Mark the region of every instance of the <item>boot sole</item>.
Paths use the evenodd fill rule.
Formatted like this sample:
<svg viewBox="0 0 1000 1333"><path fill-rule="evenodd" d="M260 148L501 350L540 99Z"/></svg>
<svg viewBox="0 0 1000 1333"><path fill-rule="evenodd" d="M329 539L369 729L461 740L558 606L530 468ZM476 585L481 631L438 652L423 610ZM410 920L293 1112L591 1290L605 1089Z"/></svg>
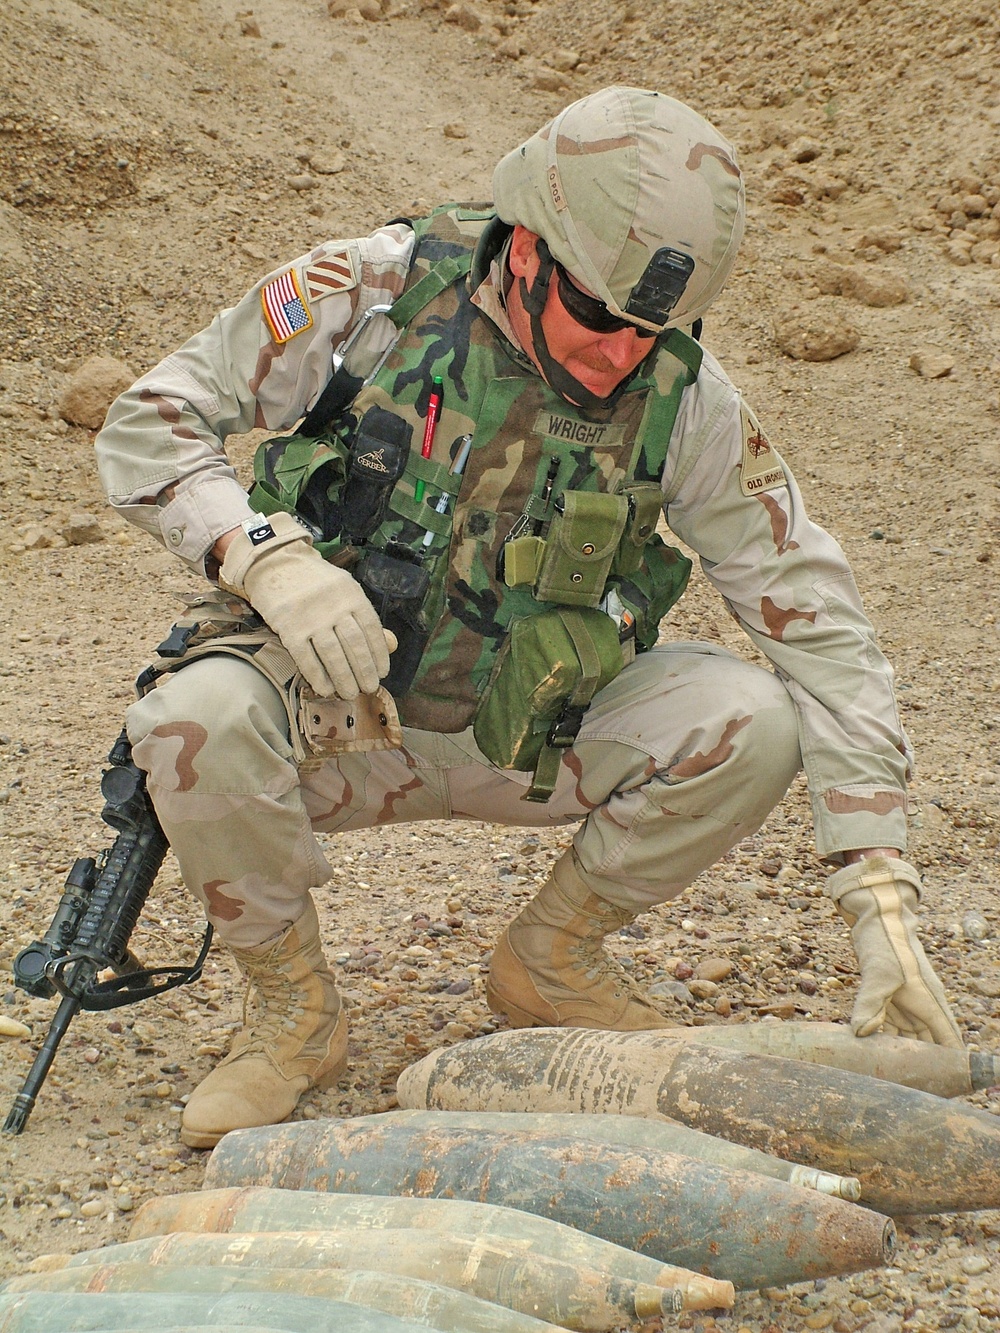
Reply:
<svg viewBox="0 0 1000 1333"><path fill-rule="evenodd" d="M225 1135L233 1130L193 1132L182 1127L180 1133L180 1139L186 1146L197 1149L213 1149ZM347 1064L346 1053L342 1058L320 1077L310 1084L309 1088L305 1089L303 1095L312 1088L325 1091L342 1076ZM265 1124L281 1124L288 1123L295 1108L280 1121L269 1121ZM262 1128L266 1125L241 1126L233 1128Z"/></svg>
<svg viewBox="0 0 1000 1333"><path fill-rule="evenodd" d="M493 1014L506 1017L514 1028L538 1027L547 1026L546 1022L535 1015L500 996L499 993L487 978L486 989L486 996L488 1007Z"/></svg>

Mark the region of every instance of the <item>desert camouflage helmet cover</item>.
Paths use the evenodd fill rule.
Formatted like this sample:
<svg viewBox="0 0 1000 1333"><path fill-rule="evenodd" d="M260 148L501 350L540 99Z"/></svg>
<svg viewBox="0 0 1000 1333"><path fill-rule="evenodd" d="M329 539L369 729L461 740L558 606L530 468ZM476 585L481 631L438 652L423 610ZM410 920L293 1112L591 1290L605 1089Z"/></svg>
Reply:
<svg viewBox="0 0 1000 1333"><path fill-rule="evenodd" d="M499 162L493 180L495 206L502 221L521 224L545 239L553 256L614 313L653 329L687 326L702 315L721 290L733 266L743 232L745 216L744 188L735 150L709 122L691 108L667 95L631 87L612 86L575 102ZM624 309L654 256L664 246L690 257L694 266L681 295L662 323L640 318Z"/></svg>

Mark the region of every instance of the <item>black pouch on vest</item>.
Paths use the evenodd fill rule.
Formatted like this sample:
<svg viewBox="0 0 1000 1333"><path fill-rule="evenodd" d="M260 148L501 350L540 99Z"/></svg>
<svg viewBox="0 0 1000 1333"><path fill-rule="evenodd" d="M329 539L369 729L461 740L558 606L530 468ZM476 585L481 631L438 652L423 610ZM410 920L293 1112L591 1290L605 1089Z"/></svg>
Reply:
<svg viewBox="0 0 1000 1333"><path fill-rule="evenodd" d="M412 438L412 426L404 420L380 406L373 406L363 416L351 446L346 482L341 503L342 515L341 530L346 539L357 545L363 542L376 530L383 520L391 492L404 471Z"/></svg>
<svg viewBox="0 0 1000 1333"><path fill-rule="evenodd" d="M372 604L383 626L394 634L398 642L397 649L390 655L390 672L382 683L394 697L399 697L406 693L412 683L429 635L421 620L421 611L429 586L429 571L409 561L393 557L376 550L366 550L354 573Z"/></svg>

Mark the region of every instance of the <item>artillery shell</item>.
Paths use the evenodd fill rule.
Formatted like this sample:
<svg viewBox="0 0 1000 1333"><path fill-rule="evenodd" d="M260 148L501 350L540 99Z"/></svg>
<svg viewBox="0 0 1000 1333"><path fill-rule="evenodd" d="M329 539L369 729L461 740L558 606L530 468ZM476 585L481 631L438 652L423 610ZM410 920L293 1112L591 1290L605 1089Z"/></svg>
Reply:
<svg viewBox="0 0 1000 1333"><path fill-rule="evenodd" d="M245 1294L236 1291L216 1296L175 1291L115 1293L79 1292L31 1292L0 1295L0 1333L69 1333L73 1330L130 1329L158 1330L181 1324L196 1326L209 1320L227 1329L268 1326L284 1333L384 1333L427 1333L426 1325L348 1303L282 1293L256 1292Z"/></svg>
<svg viewBox="0 0 1000 1333"><path fill-rule="evenodd" d="M637 1117L558 1113L537 1113L454 1111L425 1111L414 1109L387 1113L390 1120L433 1128L455 1127L490 1132L507 1129L528 1133L541 1139L551 1135L586 1139L618 1147L640 1146L675 1153L726 1168L743 1170L853 1201L860 1200L861 1188L859 1179L821 1171L706 1134L675 1121Z"/></svg>
<svg viewBox="0 0 1000 1333"><path fill-rule="evenodd" d="M404 1071L397 1082L400 1104L448 1109L532 1110L613 1113L675 1119L704 1132L828 1171L860 1178L864 1203L890 1214L986 1209L1000 1207L1000 1122L988 1113L864 1075L775 1057L738 1052L673 1038L659 1031L626 1033L536 1028L500 1032L433 1053Z"/></svg>
<svg viewBox="0 0 1000 1333"><path fill-rule="evenodd" d="M319 1193L311 1191L249 1187L213 1189L149 1200L136 1212L129 1239L180 1231L248 1232L325 1230L332 1228L416 1228L422 1231L444 1231L490 1239L502 1244L505 1239L520 1240L534 1253L644 1283L678 1290L684 1309L730 1308L734 1300L734 1285L651 1258L564 1224L517 1209L460 1199L397 1197Z"/></svg>
<svg viewBox="0 0 1000 1333"><path fill-rule="evenodd" d="M286 1293L365 1306L404 1319L450 1333L561 1333L557 1326L454 1289L412 1277L383 1272L259 1268L189 1267L180 1272L176 1268L136 1263L66 1268L53 1273L31 1274L8 1281L5 1292L133 1292L182 1291L186 1293L263 1292Z"/></svg>
<svg viewBox="0 0 1000 1333"><path fill-rule="evenodd" d="M1000 1057L984 1052L952 1049L929 1043L883 1034L857 1039L847 1026L824 1022L768 1022L716 1025L678 1029L669 1036L681 1035L688 1041L839 1068L949 1098L965 1095L1000 1083Z"/></svg>
<svg viewBox="0 0 1000 1333"><path fill-rule="evenodd" d="M558 1220L650 1256L734 1282L737 1287L756 1288L874 1267L886 1263L894 1248L894 1229L888 1219L836 1199L774 1180L647 1148L616 1148L582 1140L500 1131L491 1133L445 1128L423 1131L377 1115L346 1121L311 1121L230 1132L215 1148L206 1171L205 1186L265 1184L290 1189L464 1198L505 1204Z"/></svg>
<svg viewBox="0 0 1000 1333"><path fill-rule="evenodd" d="M528 1246L509 1239L492 1243L477 1238L390 1228L366 1230L346 1229L311 1232L272 1232L257 1234L179 1233L111 1246L68 1257L65 1268L126 1262L167 1265L176 1270L197 1266L231 1266L248 1268L373 1269L415 1277L453 1287L542 1320L585 1333L605 1333L622 1322L646 1319L681 1308L676 1291L619 1278L582 1266L563 1263L532 1253Z"/></svg>

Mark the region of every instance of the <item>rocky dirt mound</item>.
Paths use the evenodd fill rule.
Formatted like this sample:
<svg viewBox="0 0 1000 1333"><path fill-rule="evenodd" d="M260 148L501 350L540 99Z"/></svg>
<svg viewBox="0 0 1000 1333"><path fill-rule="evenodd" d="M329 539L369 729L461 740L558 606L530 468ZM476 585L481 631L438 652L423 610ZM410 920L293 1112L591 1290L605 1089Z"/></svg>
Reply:
<svg viewBox="0 0 1000 1333"><path fill-rule="evenodd" d="M736 280L711 315L705 335L791 460L813 514L842 539L898 676L901 706L918 753L912 856L926 875L923 933L972 1045L1000 1049L997 902L996 440L1000 411L1000 18L988 0L968 0L947 12L928 2L619 5L579 0L463 0L457 4L263 0L250 12L220 0L7 0L0 39L0 515L4 599L0 738L3 892L0 896L0 1089L7 1100L18 1088L55 1006L13 991L12 955L45 928L71 860L107 845L96 781L138 671L162 636L188 575L104 509L93 470L92 430L63 420L66 391L85 358L101 354L141 372L274 265L315 243L448 198L488 198L492 162L568 100L614 80L656 86L698 104L738 143L747 174L751 221ZM299 1108L306 1118L389 1108L398 1071L426 1049L492 1029L482 982L495 935L546 872L566 833L426 824L331 842L334 879L317 899L352 1017L351 1067L338 1086ZM240 1016L236 981L223 953L213 952L203 982L160 1001L75 1023L24 1137L0 1142L0 1274L16 1272L41 1251L84 1249L125 1236L130 1212L146 1196L200 1185L204 1160L177 1142L179 1106L225 1045ZM652 912L612 947L680 1024L847 1014L855 977L844 931L824 895L803 789L796 787L776 815L677 902ZM742 1297L728 1328L900 1331L993 1328L1000 1317L1000 1213L904 1221L899 1262L889 1271ZM201 931L170 860L134 942L149 963L192 957ZM699 585L671 619L670 636L709 638L752 655L715 598ZM1000 1110L994 1089L974 1103ZM244 469L253 440L234 448Z"/></svg>

